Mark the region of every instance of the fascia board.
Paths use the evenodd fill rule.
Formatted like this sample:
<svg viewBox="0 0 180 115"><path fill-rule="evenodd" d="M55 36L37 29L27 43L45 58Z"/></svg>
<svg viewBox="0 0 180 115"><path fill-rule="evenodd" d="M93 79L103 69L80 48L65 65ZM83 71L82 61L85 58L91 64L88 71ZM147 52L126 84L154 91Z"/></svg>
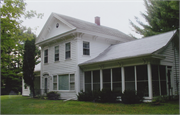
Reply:
<svg viewBox="0 0 180 115"><path fill-rule="evenodd" d="M108 35L102 34L101 33L93 32L85 30L79 29L77 27L76 31L77 29L77 32L84 33L96 36L103 37L108 39L108 38L112 40L113 38L113 40L117 40L123 42L128 42L126 41L125 41L122 39L121 38Z"/></svg>
<svg viewBox="0 0 180 115"><path fill-rule="evenodd" d="M75 32L76 29L71 29L73 30L70 30L66 32L60 34L52 37L46 40L36 43L35 44L40 46L48 42L52 42L51 41L59 39L61 37L63 37L72 33Z"/></svg>
<svg viewBox="0 0 180 115"><path fill-rule="evenodd" d="M54 13L53 12L54 17L59 20L72 29L76 29L76 27L66 21L59 16L58 16Z"/></svg>
<svg viewBox="0 0 180 115"><path fill-rule="evenodd" d="M127 57L119 58L108 60L101 61L97 62L94 62L90 63L92 62L88 63L82 63L77 66L81 66L95 64L105 63L111 61L127 61L131 59L144 58L152 58L161 59L165 59L165 56L154 54L142 54L144 55L131 56Z"/></svg>

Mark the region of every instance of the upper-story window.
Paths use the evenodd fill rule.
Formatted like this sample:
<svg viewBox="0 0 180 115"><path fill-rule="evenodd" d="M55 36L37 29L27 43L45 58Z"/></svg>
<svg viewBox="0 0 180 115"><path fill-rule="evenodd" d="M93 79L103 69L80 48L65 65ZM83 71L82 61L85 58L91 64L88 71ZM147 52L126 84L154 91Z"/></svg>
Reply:
<svg viewBox="0 0 180 115"><path fill-rule="evenodd" d="M55 61L59 61L59 46L55 46L55 50L54 59Z"/></svg>
<svg viewBox="0 0 180 115"><path fill-rule="evenodd" d="M83 42L83 55L90 55L90 43L88 42Z"/></svg>
<svg viewBox="0 0 180 115"><path fill-rule="evenodd" d="M65 46L65 59L67 59L71 58L71 46L70 42L68 43L66 43Z"/></svg>
<svg viewBox="0 0 180 115"><path fill-rule="evenodd" d="M47 49L45 50L44 51L44 63L48 63L48 49Z"/></svg>

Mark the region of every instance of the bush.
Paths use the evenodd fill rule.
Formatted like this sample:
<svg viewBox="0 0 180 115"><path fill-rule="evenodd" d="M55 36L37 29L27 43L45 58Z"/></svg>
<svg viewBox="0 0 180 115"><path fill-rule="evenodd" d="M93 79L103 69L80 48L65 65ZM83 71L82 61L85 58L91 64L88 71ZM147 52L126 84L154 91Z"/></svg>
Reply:
<svg viewBox="0 0 180 115"><path fill-rule="evenodd" d="M95 91L83 92L81 89L81 93L80 91L77 96L79 101L97 101L99 97L98 98L99 94L99 91Z"/></svg>
<svg viewBox="0 0 180 115"><path fill-rule="evenodd" d="M130 104L139 103L143 101L143 93L142 92L138 92L138 93L134 90L125 90L121 97L123 103L128 104Z"/></svg>
<svg viewBox="0 0 180 115"><path fill-rule="evenodd" d="M103 103L106 102L116 102L117 96L119 96L122 94L119 92L117 92L106 89L101 90L103 91L96 91L82 92L84 91L79 92L77 96L79 101L84 101L103 102Z"/></svg>
<svg viewBox="0 0 180 115"><path fill-rule="evenodd" d="M99 97L99 101L105 103L103 102L108 102L113 103L117 101L117 96L120 96L121 94L121 93L113 91L112 91L109 89L102 89L104 90L100 91Z"/></svg>
<svg viewBox="0 0 180 115"><path fill-rule="evenodd" d="M60 94L59 94L56 92L52 91L47 93L47 98L50 100L58 100L60 98Z"/></svg>

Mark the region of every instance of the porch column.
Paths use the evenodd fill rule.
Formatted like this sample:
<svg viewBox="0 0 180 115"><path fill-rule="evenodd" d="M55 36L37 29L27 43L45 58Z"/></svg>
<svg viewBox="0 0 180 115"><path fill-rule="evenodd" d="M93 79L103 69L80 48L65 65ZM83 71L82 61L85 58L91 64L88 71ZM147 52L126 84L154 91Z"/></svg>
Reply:
<svg viewBox="0 0 180 115"><path fill-rule="evenodd" d="M85 92L85 72L83 72L83 92Z"/></svg>
<svg viewBox="0 0 180 115"><path fill-rule="evenodd" d="M121 67L121 74L122 78L121 76L122 80L122 94L125 90L125 80L124 67Z"/></svg>
<svg viewBox="0 0 180 115"><path fill-rule="evenodd" d="M151 67L150 63L147 64L148 74L148 82L149 94L149 98L152 99L153 98L153 94L152 83L152 78Z"/></svg>
<svg viewBox="0 0 180 115"><path fill-rule="evenodd" d="M102 69L100 69L100 90L104 89L103 88L103 75L102 77L103 73L102 75Z"/></svg>

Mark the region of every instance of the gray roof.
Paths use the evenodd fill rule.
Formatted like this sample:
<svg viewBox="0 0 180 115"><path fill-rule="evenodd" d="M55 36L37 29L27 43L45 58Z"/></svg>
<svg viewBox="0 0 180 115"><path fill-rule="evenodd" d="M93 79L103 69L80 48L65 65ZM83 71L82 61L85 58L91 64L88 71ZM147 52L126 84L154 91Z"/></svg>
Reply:
<svg viewBox="0 0 180 115"><path fill-rule="evenodd" d="M89 22L78 19L63 15L55 13L53 14L55 14L66 21L74 26L78 29L84 30L88 31L95 32L103 34L112 36L117 37L121 39L122 37L124 40L131 41L129 40L133 40L135 39L131 37L116 29L111 28L107 27L101 25L99 26L94 23Z"/></svg>
<svg viewBox="0 0 180 115"><path fill-rule="evenodd" d="M148 37L137 40L132 41L124 43L120 43L120 44L113 45L108 48L103 52L95 58L85 62L79 65L82 65L94 63L107 61L111 60L122 59L136 57L144 55L148 55L151 54L167 45L167 44L171 39L176 31L175 29L174 31L172 31L161 34Z"/></svg>

